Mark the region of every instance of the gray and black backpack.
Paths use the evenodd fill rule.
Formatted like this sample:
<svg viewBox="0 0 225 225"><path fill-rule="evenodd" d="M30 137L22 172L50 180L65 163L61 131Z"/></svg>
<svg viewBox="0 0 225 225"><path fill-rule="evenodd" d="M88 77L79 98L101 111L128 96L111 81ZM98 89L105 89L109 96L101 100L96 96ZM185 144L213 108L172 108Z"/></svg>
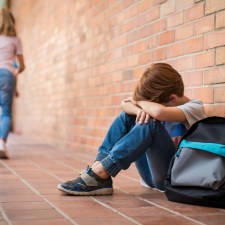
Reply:
<svg viewBox="0 0 225 225"><path fill-rule="evenodd" d="M209 117L196 122L183 137L179 144L176 154L172 160L168 171L168 175L165 181L165 193L169 201L185 203L189 204L225 208L225 118L221 117Z"/></svg>

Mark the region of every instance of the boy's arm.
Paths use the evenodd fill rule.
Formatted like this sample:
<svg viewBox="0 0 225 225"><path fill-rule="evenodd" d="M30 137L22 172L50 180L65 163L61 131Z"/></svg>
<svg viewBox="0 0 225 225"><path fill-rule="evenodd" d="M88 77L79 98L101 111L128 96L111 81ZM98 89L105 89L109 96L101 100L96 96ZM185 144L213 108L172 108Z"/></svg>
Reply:
<svg viewBox="0 0 225 225"><path fill-rule="evenodd" d="M131 98L126 98L128 99L124 99L121 103L121 107L124 112L131 115L137 115L137 114L141 109L141 107L133 104L131 100L129 99Z"/></svg>
<svg viewBox="0 0 225 225"><path fill-rule="evenodd" d="M133 104L132 98L128 98L124 100L121 103L121 107L124 112L130 115L136 115L136 121L134 122L142 124L144 123L148 123L150 119L150 115L147 113L139 106L134 103Z"/></svg>
<svg viewBox="0 0 225 225"><path fill-rule="evenodd" d="M25 67L23 55L17 55L17 59L19 64L19 68L17 70L17 75L23 71L24 71Z"/></svg>
<svg viewBox="0 0 225 225"><path fill-rule="evenodd" d="M137 104L139 106L147 113L152 117L157 120L162 121L180 122L184 122L187 120L183 111L177 107L167 107L161 104L152 102L144 101L138 101Z"/></svg>

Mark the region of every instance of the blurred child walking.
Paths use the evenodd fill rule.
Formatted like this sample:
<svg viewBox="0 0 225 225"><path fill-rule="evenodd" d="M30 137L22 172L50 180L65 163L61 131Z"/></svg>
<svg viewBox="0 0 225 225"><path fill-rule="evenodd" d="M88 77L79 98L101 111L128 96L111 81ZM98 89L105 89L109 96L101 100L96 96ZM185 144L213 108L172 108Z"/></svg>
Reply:
<svg viewBox="0 0 225 225"><path fill-rule="evenodd" d="M11 12L4 8L0 10L0 99L1 113L0 136L0 159L7 159L9 158L7 149L6 144L7 139L10 129L11 125L12 109L12 105L13 97L15 89L15 85L18 74L22 72L25 68L22 49L22 45L20 40L16 33L15 24L15 20ZM15 60L19 65L18 69L14 67L14 66Z"/></svg>

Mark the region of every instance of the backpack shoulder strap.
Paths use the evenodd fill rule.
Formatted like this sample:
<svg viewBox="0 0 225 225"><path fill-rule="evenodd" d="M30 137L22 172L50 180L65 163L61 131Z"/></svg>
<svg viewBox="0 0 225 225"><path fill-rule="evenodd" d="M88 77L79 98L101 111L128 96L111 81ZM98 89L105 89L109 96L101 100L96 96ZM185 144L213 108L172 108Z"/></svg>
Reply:
<svg viewBox="0 0 225 225"><path fill-rule="evenodd" d="M191 135L197 128L200 123L225 123L225 117L211 116L212 117L207 117L194 123L189 129L186 134L181 138L183 139L181 139L179 144L180 144L182 140Z"/></svg>

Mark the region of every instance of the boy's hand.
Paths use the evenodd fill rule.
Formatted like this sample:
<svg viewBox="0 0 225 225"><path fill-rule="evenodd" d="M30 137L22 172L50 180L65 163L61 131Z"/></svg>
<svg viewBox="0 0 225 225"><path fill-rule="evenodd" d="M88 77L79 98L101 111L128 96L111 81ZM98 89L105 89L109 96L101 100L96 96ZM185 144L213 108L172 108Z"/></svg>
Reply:
<svg viewBox="0 0 225 225"><path fill-rule="evenodd" d="M137 105L137 102L131 97L129 97L125 99L124 102L130 102L134 105Z"/></svg>
<svg viewBox="0 0 225 225"><path fill-rule="evenodd" d="M148 123L151 117L150 116L150 115L145 112L141 109L141 110L138 111L136 118L136 123L141 123L139 124Z"/></svg>

